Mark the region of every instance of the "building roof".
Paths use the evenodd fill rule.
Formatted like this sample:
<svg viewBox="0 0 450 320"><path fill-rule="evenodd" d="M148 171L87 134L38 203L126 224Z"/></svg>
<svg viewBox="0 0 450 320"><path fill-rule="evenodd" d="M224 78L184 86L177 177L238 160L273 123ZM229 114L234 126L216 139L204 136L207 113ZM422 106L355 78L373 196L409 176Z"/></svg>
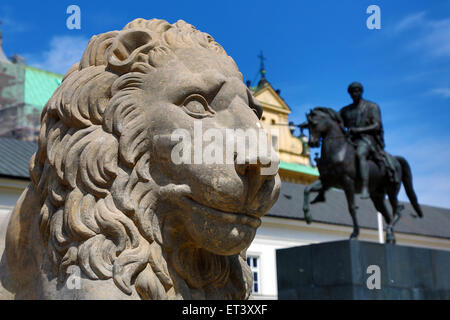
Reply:
<svg viewBox="0 0 450 320"><path fill-rule="evenodd" d="M0 138L0 177L5 177L23 179L29 179L29 163L30 159L33 154L37 149L37 144L33 142L25 141L21 141L13 139L7 138Z"/></svg>
<svg viewBox="0 0 450 320"><path fill-rule="evenodd" d="M300 173L309 174L307 175L315 176L319 176L319 173L317 168L306 166L302 164L280 161L279 168Z"/></svg>
<svg viewBox="0 0 450 320"><path fill-rule="evenodd" d="M26 66L25 73L25 103L31 105L43 107L55 91L57 87L62 83L63 75L58 74L47 71L30 66Z"/></svg>
<svg viewBox="0 0 450 320"><path fill-rule="evenodd" d="M409 203L401 202L406 206L402 213L402 217L396 225L395 231L408 234L427 236L450 239L450 210L426 205L421 205L424 215L423 219L412 217L416 215L412 207ZM310 211L314 222L347 226L353 226L352 221L349 213L347 209L345 194L339 190L331 190L326 193L326 202L313 204ZM302 210L303 202L303 196L305 185L286 182L282 182L281 190L279 198L277 202L267 215L275 217L304 220L304 214ZM357 217L360 227L371 229L378 229L377 218L377 212L370 200L362 200L357 197L355 197L358 208ZM316 196L315 192L311 197L311 201ZM390 209L390 205L386 206Z"/></svg>
<svg viewBox="0 0 450 320"><path fill-rule="evenodd" d="M405 207L402 217L396 226L396 232L450 239L450 210L426 205L421 205L425 217L421 219L412 217L414 211L409 203L404 203ZM6 138L0 138L0 177L24 179L29 179L29 160L37 148L37 144L33 142L22 141ZM347 226L353 226L348 210L344 193L338 190L331 190L326 193L327 202L311 205L311 214L314 222ZM277 202L267 215L274 217L304 220L304 215L302 210L304 185L286 182L282 182L280 195ZM356 197L357 206L359 207L357 216L361 228L377 229L377 213L370 200L363 201ZM282 162L279 167L303 170L309 167Z"/></svg>

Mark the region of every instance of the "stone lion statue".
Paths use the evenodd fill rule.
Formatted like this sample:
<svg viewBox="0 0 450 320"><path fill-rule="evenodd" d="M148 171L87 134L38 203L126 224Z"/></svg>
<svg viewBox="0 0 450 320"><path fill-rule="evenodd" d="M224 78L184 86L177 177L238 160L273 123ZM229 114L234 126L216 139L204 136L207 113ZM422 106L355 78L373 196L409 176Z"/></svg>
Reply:
<svg viewBox="0 0 450 320"><path fill-rule="evenodd" d="M262 161L231 164L173 164L171 153L174 142L168 137L176 129L183 128L192 133L194 121L201 121L204 128L259 128L262 109L242 81L242 76L233 60L211 36L182 21L171 24L163 20L136 19L119 31L112 31L92 37L80 61L70 69L42 112L38 149L30 161L31 182L18 201L1 236L0 249L4 245L0 268L1 279L0 294L2 298L29 299L247 299L251 297L252 275L246 263L245 254L261 222L260 218L273 206L279 195L280 183L279 174L261 175ZM269 161L278 161L275 154Z"/></svg>

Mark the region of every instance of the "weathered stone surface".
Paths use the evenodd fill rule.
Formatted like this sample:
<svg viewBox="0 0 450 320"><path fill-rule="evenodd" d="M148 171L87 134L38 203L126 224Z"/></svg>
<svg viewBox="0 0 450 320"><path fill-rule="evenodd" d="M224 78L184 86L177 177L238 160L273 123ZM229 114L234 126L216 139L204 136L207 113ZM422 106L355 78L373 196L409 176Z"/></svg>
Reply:
<svg viewBox="0 0 450 320"><path fill-rule="evenodd" d="M30 162L31 183L21 196L12 214L7 230L0 235L6 244L1 267L2 280L0 293L3 298L34 299L245 299L251 296L252 276L245 260L245 251L253 239L261 217L269 210L278 198L280 183L278 174L261 175L262 167L278 161L276 155L268 162L245 160L244 164L176 164L170 159L174 143L170 138L175 129L194 130L194 121L201 121L203 129L258 129L262 110L242 81L242 76L232 58L208 35L181 20L171 25L165 21L136 19L120 30L93 36L80 62L68 71L62 83L44 108L38 150Z"/></svg>

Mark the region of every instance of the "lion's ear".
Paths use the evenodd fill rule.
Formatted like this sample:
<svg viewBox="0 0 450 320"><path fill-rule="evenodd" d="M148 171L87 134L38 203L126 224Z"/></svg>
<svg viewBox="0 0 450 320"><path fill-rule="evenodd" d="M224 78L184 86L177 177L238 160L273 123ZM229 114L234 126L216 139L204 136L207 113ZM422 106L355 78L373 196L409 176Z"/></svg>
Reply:
<svg viewBox="0 0 450 320"><path fill-rule="evenodd" d="M128 72L134 62L138 62L139 54L147 54L156 45L156 41L153 41L151 34L146 29L134 28L130 30L124 30L119 33L108 50L107 55L108 65L109 69L117 72L121 74Z"/></svg>

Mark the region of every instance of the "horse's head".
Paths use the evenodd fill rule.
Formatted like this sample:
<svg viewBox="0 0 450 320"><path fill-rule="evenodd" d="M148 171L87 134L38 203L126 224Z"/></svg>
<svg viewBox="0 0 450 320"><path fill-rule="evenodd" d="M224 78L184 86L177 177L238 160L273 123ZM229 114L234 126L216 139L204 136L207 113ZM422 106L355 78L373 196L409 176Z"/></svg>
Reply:
<svg viewBox="0 0 450 320"><path fill-rule="evenodd" d="M309 130L309 139L308 143L310 147L319 147L320 143L320 139L325 137L331 129L337 123L342 131L344 129L342 120L337 112L330 108L322 107L316 107L306 115L307 119L307 127Z"/></svg>

